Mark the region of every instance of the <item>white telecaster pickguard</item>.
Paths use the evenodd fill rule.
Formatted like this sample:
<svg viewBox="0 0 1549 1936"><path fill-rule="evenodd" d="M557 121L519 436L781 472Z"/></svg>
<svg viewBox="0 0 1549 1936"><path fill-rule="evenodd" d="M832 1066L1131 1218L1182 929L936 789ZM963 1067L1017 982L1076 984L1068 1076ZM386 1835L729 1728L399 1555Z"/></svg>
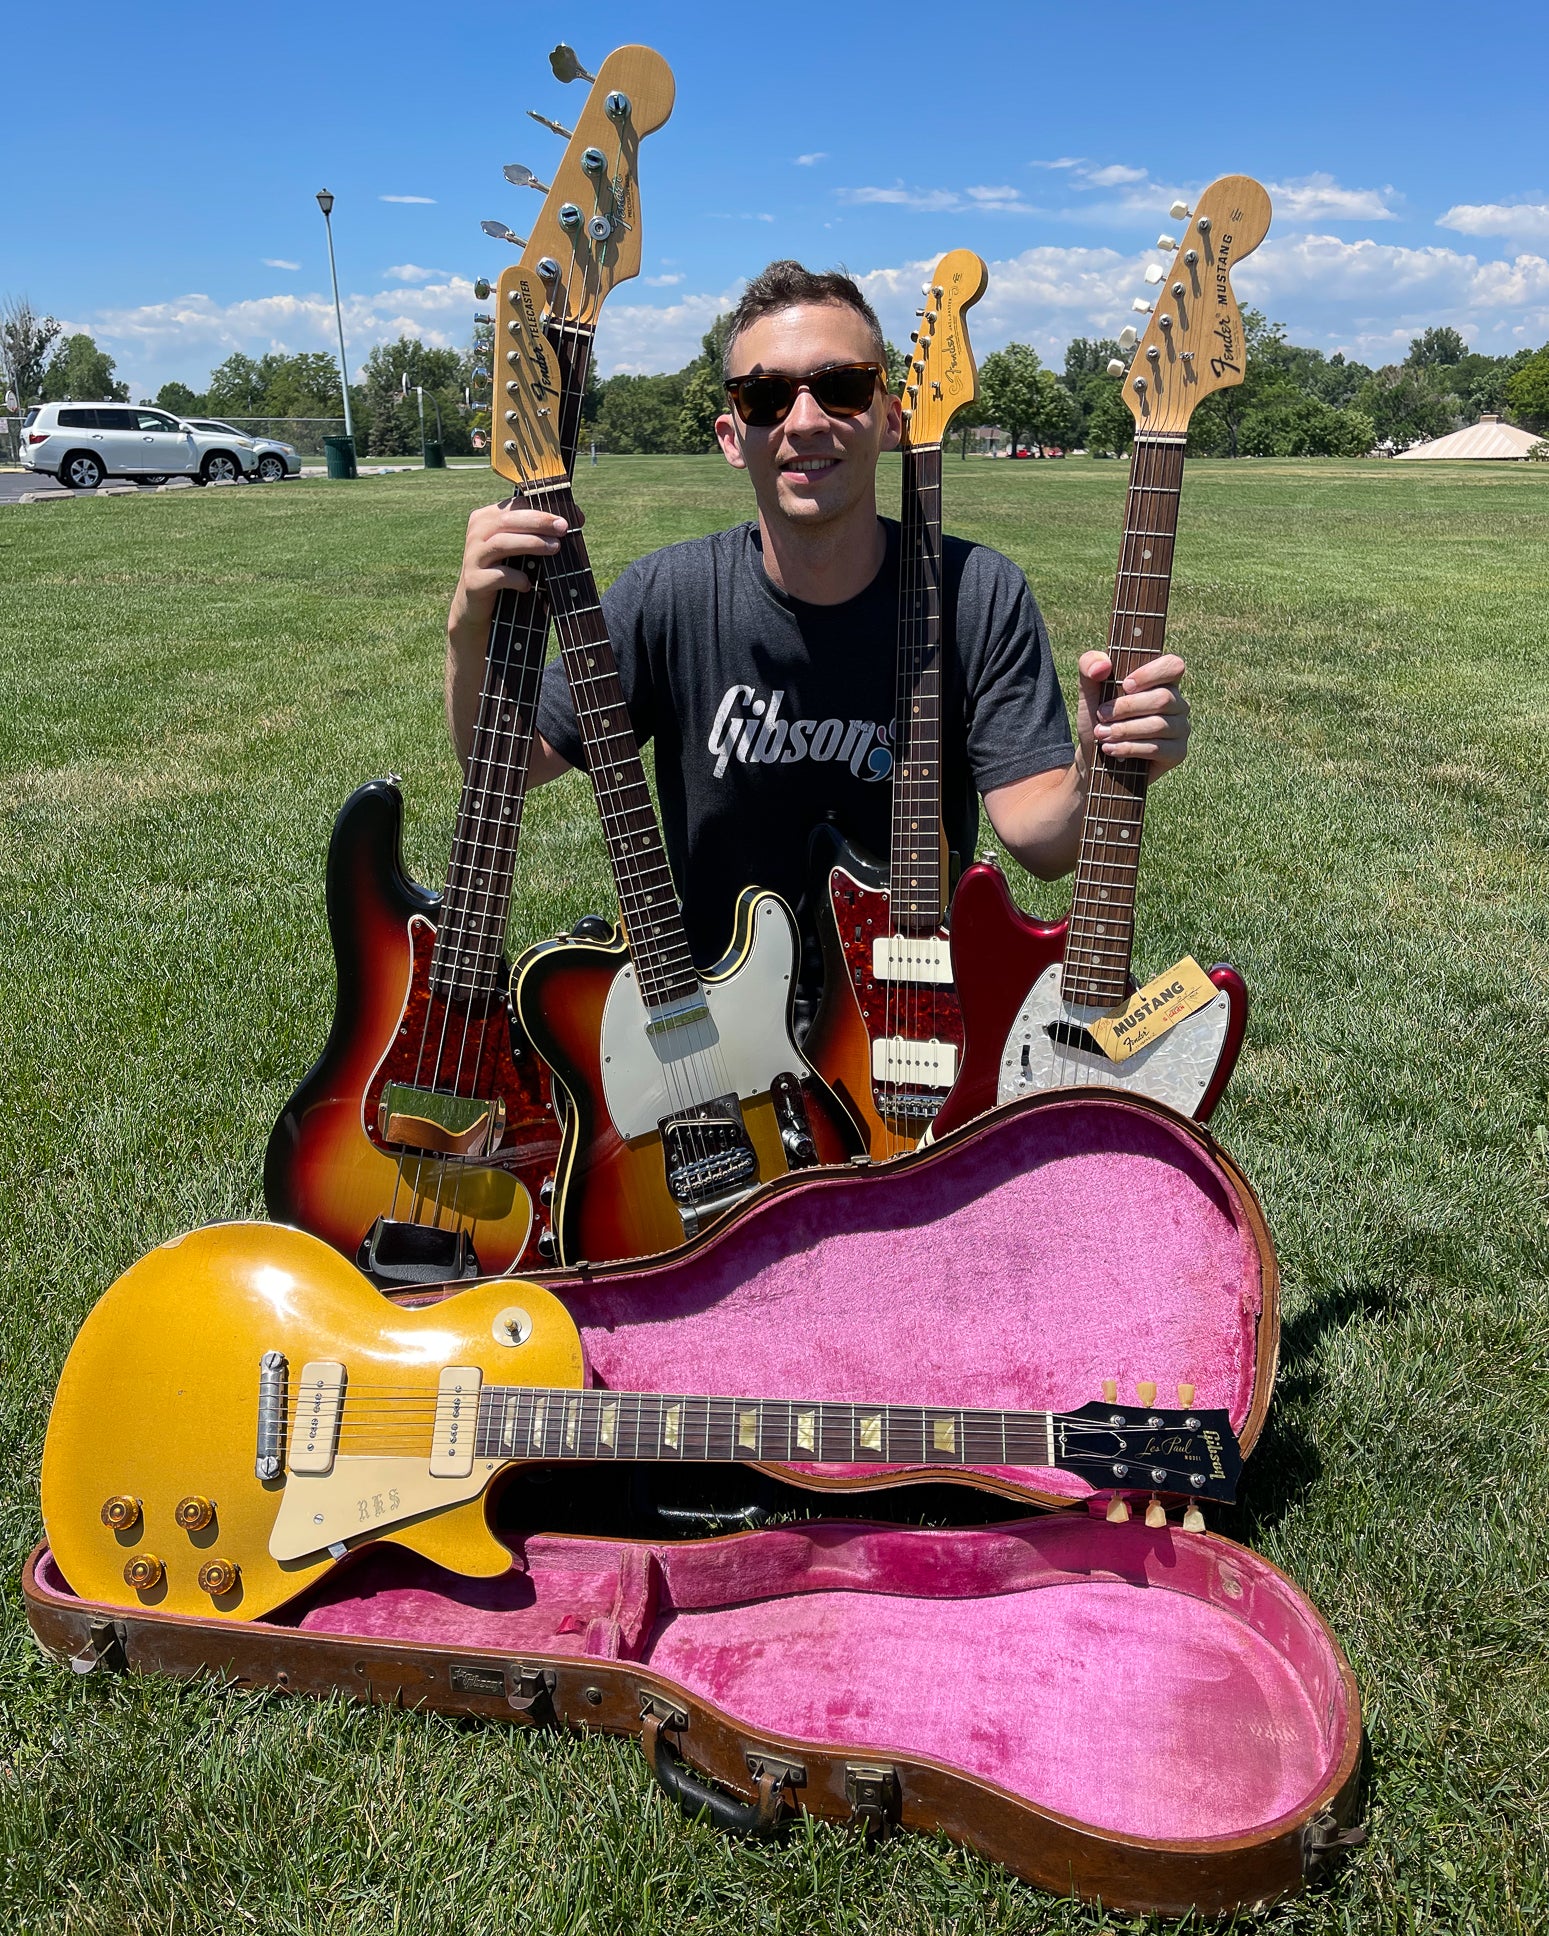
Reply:
<svg viewBox="0 0 1549 1936"><path fill-rule="evenodd" d="M1002 1054L996 1101L1002 1104L1032 1091L1079 1086L1105 1086L1145 1095L1190 1116L1198 1108L1218 1067L1230 1018L1230 1000L1225 991L1121 1064L1103 1054L1062 1043L1048 1033L1051 1023L1079 1028L1108 1012L1102 1008L1066 1003L1061 996L1062 963L1053 965L1034 983L1016 1016Z"/></svg>
<svg viewBox="0 0 1549 1936"><path fill-rule="evenodd" d="M616 1130L625 1140L657 1132L663 1119L688 1106L731 1094L743 1101L768 1093L775 1078L786 1072L804 1077L811 1071L790 1037L787 1017L797 944L795 926L781 899L770 894L755 904L749 950L731 975L703 982L706 1016L671 1027L648 1028L653 1016L641 997L633 964L626 963L614 978L604 1005L601 1033L602 1083L606 1106Z"/></svg>

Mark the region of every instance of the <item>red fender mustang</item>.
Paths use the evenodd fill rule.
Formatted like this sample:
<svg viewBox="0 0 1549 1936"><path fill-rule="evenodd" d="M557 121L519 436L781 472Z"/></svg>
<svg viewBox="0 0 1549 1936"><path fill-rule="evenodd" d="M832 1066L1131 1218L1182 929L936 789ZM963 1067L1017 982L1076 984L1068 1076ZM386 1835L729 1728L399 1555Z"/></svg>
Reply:
<svg viewBox="0 0 1549 1936"><path fill-rule="evenodd" d="M520 1028L549 1064L563 1101L564 1139L553 1186L552 1217L558 1255L567 1265L651 1254L680 1244L774 1176L816 1163L843 1162L860 1148L856 1126L795 1044L791 1031L797 952L795 919L779 896L750 888L740 897L732 949L720 965L702 976L692 957L560 446L543 312L546 298L536 278L519 269L501 280L510 402L495 462L527 501L553 510L571 526L556 554L536 567L552 610L623 915L623 926L604 942L572 937L531 948L515 965L515 1001Z"/></svg>
<svg viewBox="0 0 1549 1936"><path fill-rule="evenodd" d="M1246 987L1233 969L1221 965L1208 972L1218 994L1123 1062L1109 1059L1088 1026L1122 1007L1130 993L1135 898L1150 762L1098 757L1089 788L1070 915L1060 924L1036 923L1015 908L998 868L982 863L965 871L951 906L951 964L962 1007L964 1042L961 1072L933 1127L936 1136L1029 1090L1095 1084L1140 1092L1204 1121L1214 1109L1235 1067L1247 1019ZM1229 278L1234 264L1258 246L1270 225L1270 199L1257 181L1235 175L1213 182L1200 199L1124 382L1124 396L1137 424L1109 641L1113 672L1101 696L1109 701L1132 672L1163 652L1187 424L1201 399L1242 381L1245 361L1241 322Z"/></svg>
<svg viewBox="0 0 1549 1936"><path fill-rule="evenodd" d="M815 905L824 961L824 997L804 1047L815 1065L865 1127L869 1153L879 1159L914 1148L929 1128L956 1076L963 1032L945 922L949 867L942 821L941 455L949 419L976 396L976 375L964 314L982 296L988 278L983 260L967 249L942 257L928 285L905 388L896 735L889 859L886 871L846 842L829 851Z"/></svg>
<svg viewBox="0 0 1549 1936"><path fill-rule="evenodd" d="M429 1282L533 1267L552 1254L552 1240L537 1211L558 1162L561 1142L547 1069L513 1029L504 948L549 613L542 593L500 593L492 622L476 724L444 894L434 896L405 877L400 850L402 799L394 782L376 781L356 791L338 816L327 859L327 911L338 971L338 1005L327 1045L276 1123L265 1157L265 1190L270 1215L320 1235L382 1284ZM599 306L611 286L638 273L641 243L635 177L639 139L665 123L675 95L670 69L649 48L624 47L604 61L522 257L546 290L546 348L566 465L573 463L581 402Z"/></svg>

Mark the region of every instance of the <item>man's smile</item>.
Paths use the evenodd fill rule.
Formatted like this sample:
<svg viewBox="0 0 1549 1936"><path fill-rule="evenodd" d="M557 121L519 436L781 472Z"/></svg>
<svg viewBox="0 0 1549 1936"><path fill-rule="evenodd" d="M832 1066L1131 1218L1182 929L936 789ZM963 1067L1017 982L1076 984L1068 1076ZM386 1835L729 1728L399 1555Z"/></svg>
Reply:
<svg viewBox="0 0 1549 1936"><path fill-rule="evenodd" d="M814 455L805 457L799 456L784 460L779 465L780 474L787 476L805 476L810 479L826 473L837 466L841 460L835 456L822 456Z"/></svg>

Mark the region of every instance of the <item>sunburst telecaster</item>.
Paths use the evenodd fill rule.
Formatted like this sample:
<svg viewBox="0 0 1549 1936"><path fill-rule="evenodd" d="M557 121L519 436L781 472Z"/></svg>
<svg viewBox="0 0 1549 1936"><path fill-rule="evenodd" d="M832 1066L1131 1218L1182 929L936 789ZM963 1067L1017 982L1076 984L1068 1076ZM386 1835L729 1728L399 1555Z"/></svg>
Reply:
<svg viewBox="0 0 1549 1936"><path fill-rule="evenodd" d="M1091 1032L1092 1023L1122 1011L1130 994L1136 890L1150 762L1108 759L1099 753L1090 778L1070 913L1064 923L1037 923L1015 908L999 869L982 862L964 872L952 904L951 953L965 1030L961 1073L934 1126L938 1136L998 1103L1041 1088L1099 1085L1144 1094L1202 1120L1214 1109L1235 1065L1246 1022L1247 992L1240 975L1224 964L1207 971L1216 994L1128 1059L1114 1060ZM1136 428L1109 639L1112 672L1101 698L1110 702L1133 671L1163 653L1187 425L1202 399L1243 380L1245 357L1241 320L1229 277L1235 264L1259 245L1269 228L1270 200L1260 183L1232 175L1215 181L1200 197L1127 373L1116 365Z"/></svg>
<svg viewBox="0 0 1549 1936"><path fill-rule="evenodd" d="M540 1204L559 1159L561 1138L547 1068L513 1028L504 946L550 612L541 592L498 594L444 892L437 897L406 878L401 857L402 799L395 781L373 781L353 794L339 814L327 855L327 913L339 977L336 1014L325 1050L279 1116L265 1155L265 1192L270 1215L315 1232L386 1284L437 1281L540 1265L552 1255L552 1237ZM546 341L557 371L559 441L572 466L598 310L612 286L638 273L642 253L636 171L639 140L666 122L674 99L672 72L650 48L624 46L603 62L523 251L522 263L548 291ZM497 384L501 314L510 308L509 273L497 290Z"/></svg>
<svg viewBox="0 0 1549 1936"><path fill-rule="evenodd" d="M889 859L886 867L820 829L821 885L815 895L824 969L823 999L804 1046L814 1063L865 1127L869 1154L879 1159L916 1147L955 1080L963 1036L945 921L949 881L942 813L942 445L952 416L976 397L976 371L966 327L966 312L984 293L988 270L976 253L960 248L940 259L931 278L905 381L897 690Z"/></svg>
<svg viewBox="0 0 1549 1936"><path fill-rule="evenodd" d="M155 1250L111 1286L92 1311L66 1359L48 1427L41 1475L44 1524L56 1562L78 1596L118 1606L249 1621L283 1604L362 1544L390 1540L464 1576L487 1577L508 1571L512 1554L488 1526L486 1492L516 1461L747 1461L780 1470L805 1464L895 1466L912 1478L1002 1463L1078 1472L1098 1491L1170 1492L1195 1501L1232 1499L1241 1459L1226 1410L1157 1410L1152 1393L1136 1406L1109 1397L1070 1413L1013 1413L955 1407L808 1402L799 1395L640 1394L588 1387L582 1341L566 1309L540 1286L512 1279L477 1285L421 1310L405 1309L384 1298L336 1252L301 1231L240 1223L199 1231Z"/></svg>

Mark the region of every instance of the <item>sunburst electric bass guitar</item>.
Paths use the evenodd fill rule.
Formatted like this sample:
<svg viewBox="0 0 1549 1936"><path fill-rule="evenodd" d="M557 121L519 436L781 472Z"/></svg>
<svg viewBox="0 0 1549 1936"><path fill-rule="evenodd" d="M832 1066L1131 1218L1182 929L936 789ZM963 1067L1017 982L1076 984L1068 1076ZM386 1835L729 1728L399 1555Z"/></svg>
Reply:
<svg viewBox="0 0 1549 1936"><path fill-rule="evenodd" d="M881 1159L916 1147L955 1081L963 1034L945 921L950 879L942 815L942 445L952 416L976 396L976 372L966 327L966 310L983 295L988 271L976 253L955 249L940 260L929 283L905 381L897 690L889 856L886 868L823 828L814 843L823 873L814 894L823 959L823 999L804 1046L812 1061L866 1128L869 1155Z"/></svg>
<svg viewBox="0 0 1549 1936"><path fill-rule="evenodd" d="M1240 975L1224 964L1207 971L1216 994L1125 1060L1112 1059L1090 1030L1093 1022L1123 1013L1131 993L1136 890L1150 766L1145 760L1112 761L1099 754L1091 775L1069 916L1058 924L1035 923L1014 906L999 869L981 862L964 872L952 904L951 955L965 1029L962 1069L933 1129L936 1136L1030 1090L1098 1084L1144 1094L1204 1121L1215 1107L1235 1066L1246 1023L1247 992ZM1245 363L1241 321L1230 281L1232 267L1261 243L1270 223L1270 199L1257 181L1235 175L1216 180L1200 198L1127 373L1116 365L1136 428L1108 647L1113 669L1101 699L1111 701L1131 672L1163 653L1187 423L1203 398L1242 381Z"/></svg>
<svg viewBox="0 0 1549 1936"><path fill-rule="evenodd" d="M917 1477L985 1463L1072 1470L1100 1491L1159 1491L1218 1501L1233 1498L1241 1457L1226 1411L1162 1410L1105 1399L1068 1414L806 1401L799 1395L640 1394L588 1387L582 1341L565 1307L538 1285L510 1279L474 1286L423 1310L404 1309L381 1297L339 1254L302 1232L240 1223L200 1231L155 1250L116 1282L93 1309L67 1358L51 1415L41 1472L44 1525L57 1563L78 1596L119 1606L248 1621L274 1610L362 1544L391 1540L457 1573L484 1578L509 1571L512 1555L488 1527L485 1493L514 1462L640 1460L899 1466Z"/></svg>
<svg viewBox="0 0 1549 1936"><path fill-rule="evenodd" d="M856 1126L795 1044L790 1028L798 950L794 918L779 896L750 888L739 899L732 947L718 967L702 975L693 960L563 459L544 325L545 292L536 278L515 270L501 316L507 325L508 401L497 422L497 462L525 500L563 516L571 527L554 555L535 566L551 606L622 913L622 926L604 941L564 938L529 949L516 964L514 993L519 1026L549 1064L563 1100L564 1139L553 1189L551 1222L565 1264L653 1254L683 1242L772 1177L813 1164L844 1161L860 1147Z"/></svg>
<svg viewBox="0 0 1549 1936"><path fill-rule="evenodd" d="M559 1160L561 1138L547 1069L513 1027L504 945L550 612L544 597L500 592L490 630L474 735L459 804L445 891L438 897L406 878L401 857L402 799L394 781L375 781L359 789L341 809L329 848L325 897L338 974L338 1005L327 1045L276 1123L265 1158L265 1192L270 1214L325 1238L383 1284L438 1281L538 1265L553 1256L552 1236L540 1205ZM558 436L567 466L572 465L598 309L610 288L639 271L641 242L636 172L639 140L667 120L674 94L671 70L651 49L625 46L603 63L521 259L547 292L545 346L556 374ZM507 282L501 282L496 311L510 310ZM502 330L497 313L495 353L498 385Z"/></svg>

